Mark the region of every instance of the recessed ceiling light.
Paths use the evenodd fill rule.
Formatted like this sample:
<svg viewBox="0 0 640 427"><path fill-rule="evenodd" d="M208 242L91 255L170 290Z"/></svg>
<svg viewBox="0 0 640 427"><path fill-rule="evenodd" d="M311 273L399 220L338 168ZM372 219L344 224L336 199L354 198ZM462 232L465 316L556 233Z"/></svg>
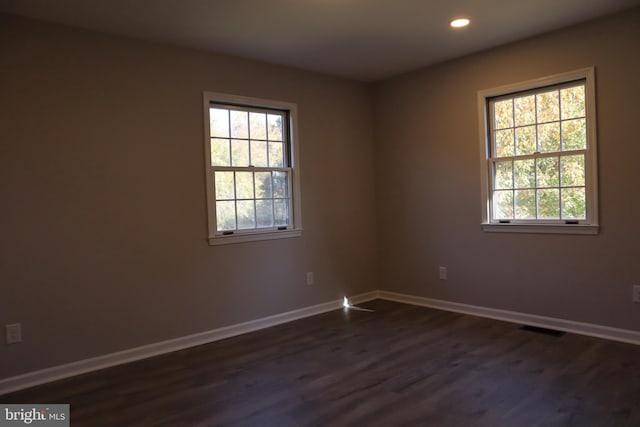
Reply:
<svg viewBox="0 0 640 427"><path fill-rule="evenodd" d="M466 18L455 18L450 21L450 26L453 28L460 28L468 26L470 23L470 19Z"/></svg>

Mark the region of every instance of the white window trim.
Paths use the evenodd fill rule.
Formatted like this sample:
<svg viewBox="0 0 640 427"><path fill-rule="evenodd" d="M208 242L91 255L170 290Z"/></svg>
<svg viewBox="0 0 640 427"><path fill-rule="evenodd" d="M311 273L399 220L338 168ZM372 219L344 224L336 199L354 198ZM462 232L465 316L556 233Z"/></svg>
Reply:
<svg viewBox="0 0 640 427"><path fill-rule="evenodd" d="M208 217L208 245L219 245L298 237L302 236L303 226L302 228L300 169L297 126L297 105L294 103L221 93L204 91L203 96L205 163L206 185L206 194ZM214 184L214 177L211 164L210 129L209 110L211 103L232 104L270 109L276 109L288 111L289 115L289 133L290 137L289 146L291 162L290 166L291 170L292 227L285 230L268 229L264 230L259 229L224 235L217 233Z"/></svg>
<svg viewBox="0 0 640 427"><path fill-rule="evenodd" d="M547 233L554 234L598 234L599 228L598 216L597 161L596 105L595 90L595 71L594 66L577 70L522 82L478 91L479 137L480 144L482 217L481 230L489 232ZM586 110L588 147L585 157L585 163L589 165L586 171L585 181L587 198L586 202L587 218L578 224L552 224L541 221L532 222L528 221L504 223L491 222L490 215L490 204L491 200L490 185L491 174L488 160L491 154L491 147L488 126L488 102L490 98L533 89L570 82L585 79Z"/></svg>

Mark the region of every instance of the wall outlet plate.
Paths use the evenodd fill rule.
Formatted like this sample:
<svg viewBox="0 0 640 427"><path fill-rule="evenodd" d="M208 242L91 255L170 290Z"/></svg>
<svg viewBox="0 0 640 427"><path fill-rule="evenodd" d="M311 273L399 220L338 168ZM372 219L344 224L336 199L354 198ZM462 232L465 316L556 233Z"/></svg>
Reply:
<svg viewBox="0 0 640 427"><path fill-rule="evenodd" d="M447 267L441 266L439 268L439 276L440 280L447 280Z"/></svg>
<svg viewBox="0 0 640 427"><path fill-rule="evenodd" d="M640 285L634 285L633 288L632 301L635 303L640 303Z"/></svg>
<svg viewBox="0 0 640 427"><path fill-rule="evenodd" d="M21 327L21 323L16 323L10 324L5 325L6 339L6 344L11 344L18 343L22 341Z"/></svg>

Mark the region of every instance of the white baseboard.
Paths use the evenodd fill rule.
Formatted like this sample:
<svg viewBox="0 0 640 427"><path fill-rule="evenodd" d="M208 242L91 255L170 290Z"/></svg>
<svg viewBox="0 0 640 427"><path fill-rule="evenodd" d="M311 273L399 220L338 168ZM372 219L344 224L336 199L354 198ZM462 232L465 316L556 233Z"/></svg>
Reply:
<svg viewBox="0 0 640 427"><path fill-rule="evenodd" d="M105 368L151 357L227 338L338 309L343 305L342 299L328 302L246 322L143 346L40 370L0 380L0 395L65 378ZM349 301L353 305L376 299L381 299L414 305L522 324L532 325L617 341L640 345L640 331L627 330L580 322L465 304L385 291L373 291L349 297Z"/></svg>
<svg viewBox="0 0 640 427"><path fill-rule="evenodd" d="M349 302L353 305L359 304L379 298L379 291L375 290L377 291L373 291L349 297Z"/></svg>
<svg viewBox="0 0 640 427"><path fill-rule="evenodd" d="M640 331L621 329L599 325L543 316L491 308L471 305L416 296L385 291L378 291L377 296L381 299L465 314L505 321L514 323L530 325L611 340L640 345Z"/></svg>
<svg viewBox="0 0 640 427"><path fill-rule="evenodd" d="M220 340L315 315L324 313L341 308L344 304L341 299L320 304L262 318L242 323L151 344L57 366L52 367L0 380L0 395L65 378L77 375L171 352ZM376 291L349 297L352 303L361 303L378 297Z"/></svg>

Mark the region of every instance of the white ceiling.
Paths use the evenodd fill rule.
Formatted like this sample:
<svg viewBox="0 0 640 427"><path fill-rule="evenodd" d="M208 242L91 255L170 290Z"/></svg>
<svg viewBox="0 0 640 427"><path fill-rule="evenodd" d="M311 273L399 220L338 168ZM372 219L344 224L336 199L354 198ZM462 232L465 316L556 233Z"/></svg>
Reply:
<svg viewBox="0 0 640 427"><path fill-rule="evenodd" d="M425 66L639 5L640 0L0 0L0 11L78 27L142 39L193 47L307 69L365 81L375 81ZM460 15L471 16L472 25L462 30L453 30L448 27L449 18Z"/></svg>

